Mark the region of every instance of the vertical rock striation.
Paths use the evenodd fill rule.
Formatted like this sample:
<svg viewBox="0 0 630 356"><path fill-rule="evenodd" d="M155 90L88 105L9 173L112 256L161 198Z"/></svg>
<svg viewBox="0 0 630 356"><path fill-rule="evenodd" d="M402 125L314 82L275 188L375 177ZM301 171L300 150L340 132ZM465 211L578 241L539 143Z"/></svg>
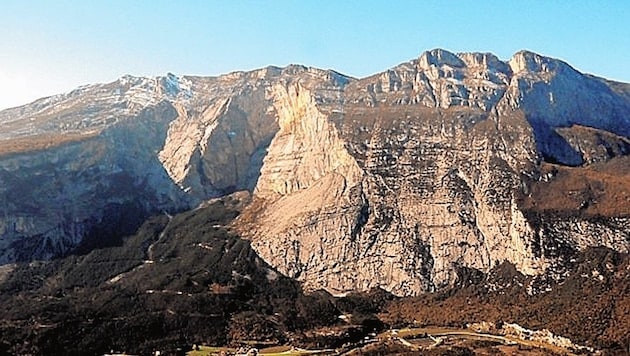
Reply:
<svg viewBox="0 0 630 356"><path fill-rule="evenodd" d="M571 194L573 188L592 191L599 179L623 192L623 176L587 171L630 152L630 99L628 85L581 74L564 62L522 50L506 62L489 53L452 53L437 48L382 73L358 80L334 72L299 66L275 67L214 77L179 77L171 74L155 78L124 77L113 83L88 86L0 113L0 262L57 257L79 247L109 242L137 226L147 215L193 208L208 199L243 190L252 192L252 202L233 224L267 262L285 274L303 281L308 288L324 288L334 293L380 286L399 295L413 295L451 285L462 266L486 271L506 260L526 274L538 274L560 263L574 251L599 244L627 252L630 246L626 210L611 210L608 202L585 199L586 207L560 213L546 210L540 194L548 183ZM589 184L563 184L548 172L548 164L569 175L577 165ZM625 199L621 194L599 194L600 199Z"/></svg>
<svg viewBox="0 0 630 356"><path fill-rule="evenodd" d="M262 256L284 273L302 280L311 288L323 287L335 293L380 286L400 295L415 294L452 284L460 265L486 271L502 261L510 261L526 274L539 274L574 250L602 244L627 252L629 237L605 218L594 226L592 221L578 216L556 219L552 222L535 218L518 204L528 193L528 183L540 178L539 161L546 160L570 165L581 164L584 157L592 156L592 145L583 144L584 134L567 134L576 125L588 125L590 131L607 138L603 147L611 147L599 160L625 154L628 103L599 81L582 75L563 62L520 51L506 64L490 54L468 53L457 55L441 50L433 50L383 73L349 83L336 101L316 105L319 112L328 114L328 120L359 170L340 171L330 164L328 169L336 172L331 176L320 175L318 184L291 185L292 189L278 189L276 200L258 191L260 201L249 208L257 214L244 214L240 222ZM294 154L290 164L301 163L292 169L277 169L267 172L265 167L288 166L283 155L270 149L262 173L280 184L311 179L304 169L322 173L321 160L300 161L299 149L292 147L279 152ZM282 142L306 142L300 129L282 130ZM317 141L333 150L340 145L328 135L320 134ZM311 113L308 118L319 119L320 113ZM301 120L303 110L291 115ZM605 115L597 120L595 110ZM595 109L583 110L585 105Z"/></svg>

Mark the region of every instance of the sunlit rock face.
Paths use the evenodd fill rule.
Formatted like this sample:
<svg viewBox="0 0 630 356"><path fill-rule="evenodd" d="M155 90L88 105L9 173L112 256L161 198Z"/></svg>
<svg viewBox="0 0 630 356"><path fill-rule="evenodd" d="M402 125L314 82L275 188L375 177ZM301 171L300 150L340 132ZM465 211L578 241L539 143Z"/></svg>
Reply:
<svg viewBox="0 0 630 356"><path fill-rule="evenodd" d="M83 87L68 94L42 99L29 105L0 112L0 262L53 258L79 247L104 244L134 229L146 216L194 208L207 199L243 190L252 192L252 201L232 227L250 240L260 256L283 273L302 281L308 289L324 288L336 294L380 286L399 295L413 295L451 285L461 265L485 271L506 260L526 274L538 274L559 263L573 251L600 244L627 252L630 245L627 213L622 209L597 213L602 200L588 199L588 210L547 211L538 194L555 176L542 171L543 165L555 164L563 172L577 165L585 178L607 180L606 162L621 159L630 152L630 102L628 85L581 74L564 62L523 51L506 62L489 53L452 53L438 48L384 72L360 80L329 71L296 66L232 73L217 77L124 77L113 83Z"/></svg>
<svg viewBox="0 0 630 356"><path fill-rule="evenodd" d="M456 55L442 50L433 50L383 73L348 83L334 101L315 104L319 113L310 115L301 125L283 129L281 139L271 143L262 172L273 166L273 180L289 187L276 190L278 197L259 191L249 214L245 213L237 225L254 240L254 246L265 259L285 273L302 280L311 288L325 288L335 293L380 286L401 295L416 294L454 283L456 266L460 265L485 270L507 259L528 275L541 273L572 249L601 244L627 251L629 244L625 217L619 229L601 224L599 233L579 234L587 225L592 232L593 221L574 217L540 221L519 206L519 200L528 193L528 184L539 179L539 165L542 159L570 165L580 164L595 156L601 161L627 153L627 138L623 130L613 129L627 127L627 117L620 115L629 102L615 94L601 80L581 75L563 62L525 52L518 53L507 63L490 54L470 53ZM284 142L300 142L299 147L308 147L314 142L329 148L331 154L342 146L347 152L332 163L322 156L304 161L298 148L284 149ZM581 103L572 103L571 81L583 92L578 94L616 114L596 122L587 115L581 115ZM319 135L317 140L304 139L304 131L315 125L322 128L320 112L326 115L334 136L327 130L309 130ZM543 116L542 104L555 107L557 111ZM559 92L554 96L547 91L529 90L540 86ZM581 126L589 126L589 135L578 131ZM299 119L303 110L296 110L292 116ZM309 147L308 152L320 152L320 147Z"/></svg>

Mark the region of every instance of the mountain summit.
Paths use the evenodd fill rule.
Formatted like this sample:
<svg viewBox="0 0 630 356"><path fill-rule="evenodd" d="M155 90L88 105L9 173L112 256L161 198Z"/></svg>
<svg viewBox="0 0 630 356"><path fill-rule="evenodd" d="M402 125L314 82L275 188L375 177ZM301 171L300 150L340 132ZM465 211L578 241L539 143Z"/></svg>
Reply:
<svg viewBox="0 0 630 356"><path fill-rule="evenodd" d="M589 246L605 246L626 253L630 248L630 190L628 185L630 142L630 85L583 74L561 61L522 50L506 62L489 53L452 53L437 48L381 73L357 80L332 71L300 66L274 67L213 77L167 75L153 78L123 77L112 83L86 86L0 113L0 263L49 259L114 244L135 231L149 216L194 209L205 201L239 191L248 191L251 201L230 228L249 239L259 255L279 272L299 280L308 288L340 293L380 287L399 295L414 295L454 285L461 267L487 271L507 260L525 275L540 275L560 269L573 253Z"/></svg>

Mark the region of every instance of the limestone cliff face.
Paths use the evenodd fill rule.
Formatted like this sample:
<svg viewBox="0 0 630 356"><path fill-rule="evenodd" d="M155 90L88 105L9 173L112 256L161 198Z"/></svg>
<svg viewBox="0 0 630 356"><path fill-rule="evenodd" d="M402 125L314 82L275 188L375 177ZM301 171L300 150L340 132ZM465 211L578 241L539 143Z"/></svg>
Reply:
<svg viewBox="0 0 630 356"><path fill-rule="evenodd" d="M168 122L177 114L171 104L163 103L140 111L132 122L125 121L102 130L99 135L86 137L47 149L17 153L3 156L0 161L0 263L52 258L67 253L85 241L96 246L114 242L123 235L133 232L137 224L151 214L159 213L163 210L176 210L187 206L186 198L172 182L155 156L165 137ZM137 130L141 131L142 135L133 134Z"/></svg>
<svg viewBox="0 0 630 356"><path fill-rule="evenodd" d="M486 270L506 259L516 264L523 271L530 273L540 271L548 261L535 257L530 245L535 233L517 206L516 197L521 188L519 175L501 157L500 148L503 141L492 138L497 132L495 125L486 119L477 127L465 127L470 120L480 119L482 112L450 111L415 109L403 115L404 119L391 119L403 113L395 108L346 108L347 112L341 132L356 168L350 171L337 171L294 193L288 192L274 202L265 201L263 210L243 232L249 232L255 247L262 256L283 272L303 280L312 288L324 287L336 293L380 286L399 294L413 294L445 286L454 281L456 264ZM321 140L331 148L336 143ZM295 172L285 171L288 176L295 178ZM276 157L270 149L269 161Z"/></svg>
<svg viewBox="0 0 630 356"><path fill-rule="evenodd" d="M289 195L300 190L307 189L320 179L330 174L336 173L344 177L348 185L355 185L361 174L356 162L348 153L337 131L328 116L319 111L315 102L315 97L313 91L306 88L299 83L288 85L275 85L269 93L274 99L273 108L277 115L279 130L271 142L267 150L267 154L260 172L261 177L256 188L256 194L262 198L272 195Z"/></svg>
<svg viewBox="0 0 630 356"><path fill-rule="evenodd" d="M149 215L195 208L202 201L239 190L252 190L256 187L268 146L282 139L277 135L283 126L300 125L300 120L313 112L307 100L314 100L307 88L319 86L337 88L348 79L336 73L296 66L283 69L271 67L247 73L237 72L214 78L165 76L154 78L124 77L114 83L86 86L69 93L39 100L27 106L1 112L0 187L0 263L52 258L80 248L84 249L111 243L134 230ZM319 158L306 155L305 160L336 162L342 153L320 145ZM316 134L333 135L321 116L312 131L304 131L305 138L317 141ZM320 163L321 171L308 178L294 180L295 187L311 183L327 172L326 163ZM271 192L283 185L267 178ZM301 118L293 118L293 109L305 111ZM295 100L296 90L304 92L303 99ZM317 144L312 142L302 151L307 153Z"/></svg>
<svg viewBox="0 0 630 356"><path fill-rule="evenodd" d="M624 252L630 250L627 215L609 210L597 216L597 199L590 199L588 209L559 214L544 210L535 202L547 181L560 187L564 186L540 168L543 161L560 164L570 176L569 166L598 164L629 153L630 99L626 85L580 74L564 62L521 51L506 63L490 53L453 54L438 48L380 74L357 80L333 72L297 66L233 73L218 77L124 77L114 83L84 87L68 94L43 99L28 106L0 112L0 184L0 262L56 257L90 241L106 241L126 229L107 229L109 225L133 228L146 215L192 208L207 199L245 189L252 193L252 201L232 227L250 239L260 256L283 273L303 281L308 288L324 288L336 294L379 286L400 295L412 295L453 284L460 265L485 271L507 259L525 274L539 274L563 260L570 251L601 244ZM602 173L595 179L611 180L616 188L624 179Z"/></svg>
<svg viewBox="0 0 630 356"><path fill-rule="evenodd" d="M457 265L485 270L507 259L528 275L542 273L573 249L602 244L627 252L630 241L622 225L606 217L597 222L579 216L539 220L519 205L520 198L529 194L528 182L540 179L539 162L545 158L569 164L606 160L626 153L623 108L628 104L599 82L578 73L565 63L526 52L520 52L506 63L489 54L452 54L442 50L434 50L384 73L349 83L335 101L316 104L318 111L327 114L329 122L358 168L360 173L339 171L319 179L318 184L291 185L292 189L278 189L275 201L267 195L251 207L252 213L241 218L242 231L254 240L254 246L265 259L285 273L304 281L311 288L325 288L336 293L379 286L401 295L415 294L445 286L455 281ZM304 161L293 169L275 169L262 175L287 183L313 177L303 172L306 166L319 173L323 169L311 165L314 161ZM576 103L569 89L576 84L581 96L612 114L597 122ZM270 148L264 165L288 167L285 157ZM282 142L305 142L301 129L282 130ZM326 135L318 141L332 149L339 144ZM289 161L294 165L301 156L297 153ZM279 152L294 153L300 151L294 147ZM319 119L320 113L308 116Z"/></svg>
<svg viewBox="0 0 630 356"><path fill-rule="evenodd" d="M487 111L493 107L505 92L510 82L511 72L510 67L495 56L488 53L465 53L458 56L440 49L436 49L422 54L418 59L403 63L383 73L364 79L349 87L348 100L355 102L363 102L373 106L383 103L406 104L419 104L430 107L447 108L451 106L461 106L477 108Z"/></svg>
<svg viewBox="0 0 630 356"><path fill-rule="evenodd" d="M522 51L514 55L509 64L514 74L504 100L503 107L517 108L525 113L535 133L537 149L543 157L571 165L578 165L584 162L584 152L577 151L557 132L558 128L580 125L600 129L627 137L630 136L630 102L614 92L612 88L594 78L581 74L564 62L544 57L530 52Z"/></svg>

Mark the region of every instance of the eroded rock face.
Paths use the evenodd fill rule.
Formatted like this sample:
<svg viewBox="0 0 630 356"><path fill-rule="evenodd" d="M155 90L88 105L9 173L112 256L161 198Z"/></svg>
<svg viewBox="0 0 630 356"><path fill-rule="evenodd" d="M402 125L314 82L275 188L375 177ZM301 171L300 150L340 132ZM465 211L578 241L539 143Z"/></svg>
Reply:
<svg viewBox="0 0 630 356"><path fill-rule="evenodd" d="M137 228L148 215L192 209L202 201L240 190L255 190L267 148L273 140L281 142L281 127L299 124L304 117L314 112L314 97L306 95L296 101L299 89L319 86L337 88L350 79L333 72L296 66L284 68L271 67L247 73L237 72L214 78L165 76L154 78L124 77L113 83L85 86L70 93L42 99L26 106L1 112L0 183L0 263L53 258L74 250L110 244ZM337 162L342 151L321 148L319 154L328 162ZM334 135L322 115L314 130ZM309 180L296 180L294 190L321 177L316 174ZM272 192L285 185L266 178ZM302 116L296 116L292 110L303 110ZM305 161L317 161L307 154ZM314 136L306 130L305 138ZM262 183L258 190L268 189ZM302 151L309 154L309 145ZM326 94L317 100L326 100Z"/></svg>
<svg viewBox="0 0 630 356"><path fill-rule="evenodd" d="M105 224L120 226L126 211L137 211L137 221L146 215L192 208L207 199L242 190L253 192L252 203L234 223L234 229L252 240L252 245L271 266L304 282L308 288L324 288L336 294L379 286L400 295L413 295L453 284L460 266L486 271L506 260L528 275L540 273L563 257L558 251L604 245L624 252L630 248L626 218L609 209L596 219L579 212L552 216L538 210L530 189L554 178L541 171L541 160L567 165L602 162L628 153L630 99L626 85L580 74L565 63L528 52L519 52L507 63L488 53L453 54L438 48L378 75L356 80L331 71L295 66L233 73L214 78L165 76L152 79L125 77L111 84L91 86L0 113L4 148L0 152L0 237L1 262L56 257L91 239L107 239L120 232L104 229Z"/></svg>
<svg viewBox="0 0 630 356"><path fill-rule="evenodd" d="M430 107L447 108L451 106L462 106L481 109L486 111L492 108L505 92L510 81L511 73L510 67L495 56L488 53L468 53L457 55L440 49L436 49L422 54L418 59L403 63L385 72L354 83L349 86L347 96L348 100L352 102L363 103L373 106L383 103L406 104L420 104Z"/></svg>
<svg viewBox="0 0 630 356"><path fill-rule="evenodd" d="M64 144L47 149L3 156L0 162L0 263L54 258L72 250L87 239L92 246L107 245L115 242L121 237L132 232L147 216L165 211L177 210L188 206L187 198L171 180L155 155L165 138L168 122L175 117L176 111L168 102L141 110L132 122L124 121L117 125L104 128L99 135ZM134 134L140 130L142 135Z"/></svg>
<svg viewBox="0 0 630 356"><path fill-rule="evenodd" d="M255 223L247 213L241 218L242 230L254 240L254 246L265 259L285 273L304 281L311 288L325 288L335 293L380 286L399 295L415 294L453 284L458 265L487 271L502 261L510 261L526 274L539 274L562 257L562 251L601 244L624 251L628 250L630 239L619 224L605 218L598 221L573 216L541 221L535 219L519 205L519 199L528 194L528 181L540 179L539 161L544 157L567 164L577 164L585 160L593 162L624 154L626 138L603 131L628 118L619 115L607 118L597 124L578 115L581 105L574 105L566 90L574 80L585 97L612 112L628 104L617 97L612 105L609 88L590 95L583 86L600 86L560 61L522 52L505 64L489 54L450 54L441 50L434 50L384 73L347 84L339 101L317 105L320 111L328 114L350 156L356 161L360 172L349 177L342 172L320 178L317 185L308 184L295 191L278 191L282 196L275 200L265 197L251 208L256 211ZM301 170L275 170L274 180L284 182L311 177ZM588 134L577 133L570 124L592 124ZM554 96L527 88L550 87L563 92ZM553 105L555 110L545 117L538 111L537 104ZM298 140L302 132L294 130L282 140ZM264 163L274 166L277 155L271 150ZM319 142L332 148L338 144L321 135Z"/></svg>
<svg viewBox="0 0 630 356"><path fill-rule="evenodd" d="M534 273L544 267L546 261L535 257L528 245L535 234L516 204L516 195L520 190L520 172L515 170L501 157L496 127L482 113L453 110L417 109L407 116L396 108L348 108L342 128L342 136L359 173L339 171L319 179L318 183L271 202L265 201L265 209L246 230L251 232L255 247L263 257L283 272L304 280L312 289L323 286L338 293L354 289L367 289L380 286L399 294L413 294L445 286L455 280L454 266L458 264L485 270L506 259L514 263L523 271ZM269 162L275 157L270 149ZM479 126L469 124L477 119ZM334 145L322 139L323 144Z"/></svg>

